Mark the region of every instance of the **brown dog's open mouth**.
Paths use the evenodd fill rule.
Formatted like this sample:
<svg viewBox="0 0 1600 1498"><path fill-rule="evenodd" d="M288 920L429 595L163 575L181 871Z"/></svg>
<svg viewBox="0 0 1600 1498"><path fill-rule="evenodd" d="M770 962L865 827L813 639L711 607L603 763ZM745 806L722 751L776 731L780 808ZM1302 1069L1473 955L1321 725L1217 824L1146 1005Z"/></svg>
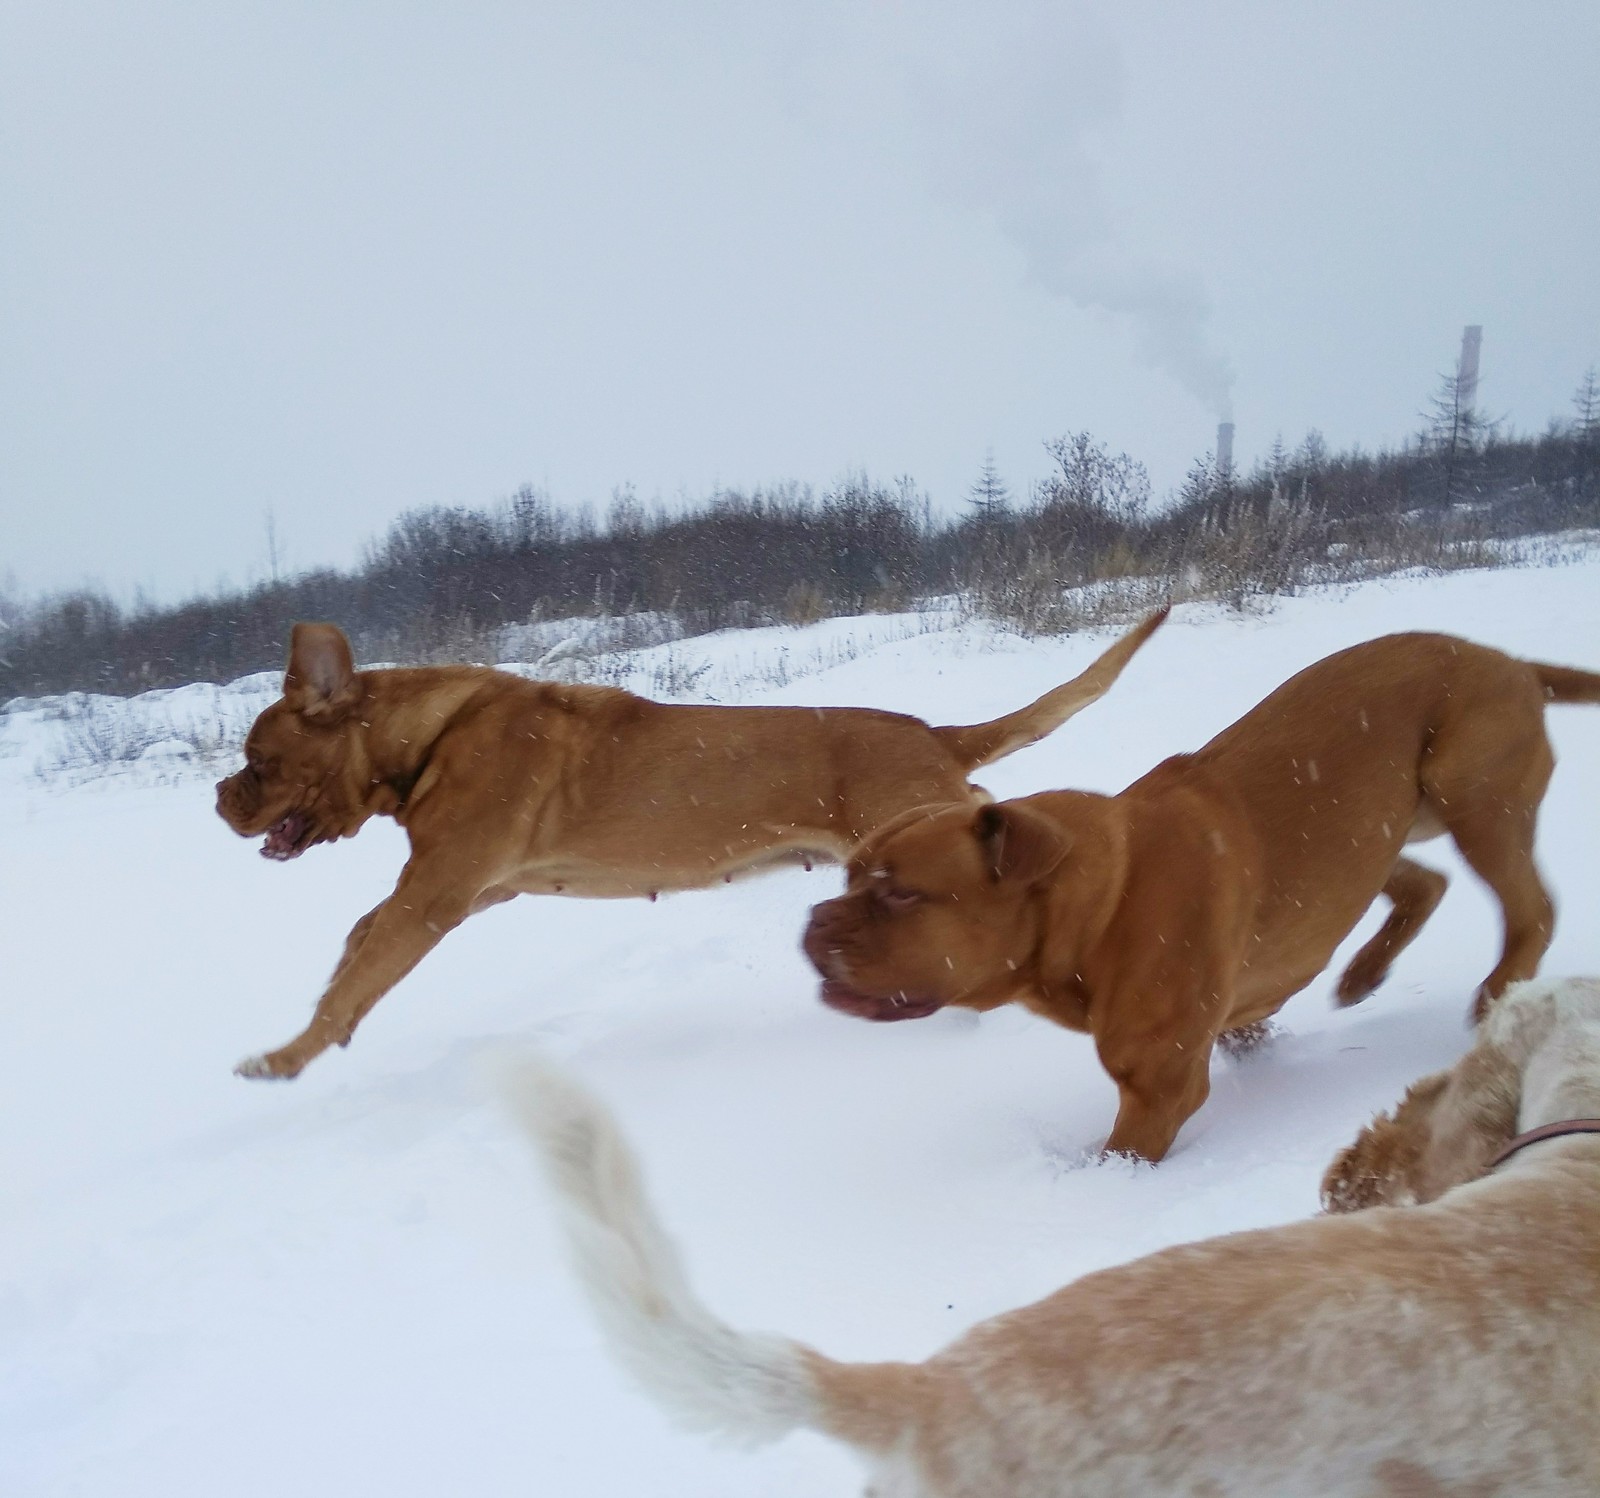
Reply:
<svg viewBox="0 0 1600 1498"><path fill-rule="evenodd" d="M853 1016L874 1021L885 1022L927 1017L942 1008L942 1000L923 997L916 997L902 993L880 996L863 994L830 977L821 984L820 993L821 1000L830 1007Z"/></svg>
<svg viewBox="0 0 1600 1498"><path fill-rule="evenodd" d="M269 829L260 852L263 857L277 861L287 861L296 857L310 845L314 831L312 819L302 811L292 811Z"/></svg>

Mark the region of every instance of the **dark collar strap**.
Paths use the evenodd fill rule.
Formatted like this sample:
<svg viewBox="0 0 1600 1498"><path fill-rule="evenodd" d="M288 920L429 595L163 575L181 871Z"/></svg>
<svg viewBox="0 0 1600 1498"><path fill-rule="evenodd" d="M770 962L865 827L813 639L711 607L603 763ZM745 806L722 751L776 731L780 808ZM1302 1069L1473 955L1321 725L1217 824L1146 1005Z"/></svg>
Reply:
<svg viewBox="0 0 1600 1498"><path fill-rule="evenodd" d="M1590 1134L1600 1134L1600 1118L1585 1118L1559 1121L1541 1126L1516 1136L1495 1158L1488 1168L1493 1170L1525 1147L1542 1141L1571 1135Z"/></svg>

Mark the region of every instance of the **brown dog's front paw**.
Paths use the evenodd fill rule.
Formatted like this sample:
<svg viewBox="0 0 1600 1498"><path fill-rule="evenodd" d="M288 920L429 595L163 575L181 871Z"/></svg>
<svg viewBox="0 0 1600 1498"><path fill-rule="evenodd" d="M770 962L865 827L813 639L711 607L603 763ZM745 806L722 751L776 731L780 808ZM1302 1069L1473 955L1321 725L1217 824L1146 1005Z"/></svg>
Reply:
<svg viewBox="0 0 1600 1498"><path fill-rule="evenodd" d="M249 1079L288 1080L296 1077L305 1063L284 1050L247 1058L234 1067L234 1075Z"/></svg>
<svg viewBox="0 0 1600 1498"><path fill-rule="evenodd" d="M1132 1148L1126 1147L1113 1148L1108 1140L1107 1144L1096 1153L1086 1157L1084 1163L1099 1165L1117 1165L1136 1170L1144 1168L1153 1169L1158 1162Z"/></svg>

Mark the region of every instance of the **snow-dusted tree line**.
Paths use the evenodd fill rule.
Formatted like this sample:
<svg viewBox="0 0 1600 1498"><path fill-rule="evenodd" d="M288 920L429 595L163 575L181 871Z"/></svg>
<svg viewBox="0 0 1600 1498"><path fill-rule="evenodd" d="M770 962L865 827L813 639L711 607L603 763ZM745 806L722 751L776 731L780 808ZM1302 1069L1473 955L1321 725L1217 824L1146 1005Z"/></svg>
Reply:
<svg viewBox="0 0 1600 1498"><path fill-rule="evenodd" d="M1026 632L1068 628L1082 618L1084 584L1116 579L1123 593L1199 593L1229 599L1406 566L1460 566L1491 559L1506 539L1600 523L1600 380L1592 369L1578 388L1571 413L1536 436L1509 434L1462 400L1458 383L1445 377L1417 436L1396 450L1333 452L1316 432L1291 449L1280 442L1247 473L1200 458L1176 493L1157 504L1143 465L1081 431L1046 443L1055 465L1050 477L1021 496L985 461L964 504L945 514L907 477L888 484L855 475L819 493L798 484L716 493L690 505L646 507L629 488L616 492L605 515L563 507L530 487L491 507L438 507L402 514L355 569L277 576L276 554L267 581L170 607L123 607L87 590L26 602L0 597L0 698L75 690L131 692L195 681L224 681L280 664L292 620L315 617L341 622L366 660L497 659L512 628L555 618L649 615L664 638L716 629L904 608L919 598L949 594Z"/></svg>

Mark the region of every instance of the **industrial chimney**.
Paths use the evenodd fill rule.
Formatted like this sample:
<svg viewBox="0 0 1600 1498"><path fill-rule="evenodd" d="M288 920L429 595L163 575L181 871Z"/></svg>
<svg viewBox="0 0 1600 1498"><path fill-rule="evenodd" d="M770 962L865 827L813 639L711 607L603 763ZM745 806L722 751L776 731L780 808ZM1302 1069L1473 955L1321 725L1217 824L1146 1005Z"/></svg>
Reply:
<svg viewBox="0 0 1600 1498"><path fill-rule="evenodd" d="M1457 378L1457 393L1459 410L1469 412L1475 408L1478 383L1482 330L1481 325L1469 325L1464 328Z"/></svg>
<svg viewBox="0 0 1600 1498"><path fill-rule="evenodd" d="M1225 421L1218 424L1216 442L1216 466L1219 473L1230 473L1233 465L1233 443L1235 427L1233 422Z"/></svg>

